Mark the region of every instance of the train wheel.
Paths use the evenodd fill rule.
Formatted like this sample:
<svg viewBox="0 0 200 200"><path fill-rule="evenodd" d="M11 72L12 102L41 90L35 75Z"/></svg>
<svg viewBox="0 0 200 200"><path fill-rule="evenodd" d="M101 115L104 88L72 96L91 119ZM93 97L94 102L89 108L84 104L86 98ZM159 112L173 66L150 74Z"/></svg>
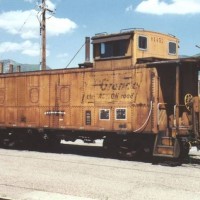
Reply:
<svg viewBox="0 0 200 200"><path fill-rule="evenodd" d="M9 138L5 138L3 141L3 147L6 148L14 148L16 145L16 141L13 140Z"/></svg>
<svg viewBox="0 0 200 200"><path fill-rule="evenodd" d="M180 153L179 158L182 159L187 158L189 154L190 148L190 146L188 142L183 142L179 140L180 146Z"/></svg>
<svg viewBox="0 0 200 200"><path fill-rule="evenodd" d="M119 153L119 139L118 139L114 137L106 137L103 142L103 147L105 151L106 154L110 157L118 157Z"/></svg>
<svg viewBox="0 0 200 200"><path fill-rule="evenodd" d="M52 151L57 150L60 144L61 140L55 137L46 137L48 138L43 139L45 138L41 139L40 144L40 148L43 150Z"/></svg>
<svg viewBox="0 0 200 200"><path fill-rule="evenodd" d="M126 156L133 160L148 160L152 158L152 153L153 149L154 139L153 137L148 137L146 140L146 137L136 136L137 137L132 137L128 138L126 143L123 143L124 147L128 147L127 148Z"/></svg>
<svg viewBox="0 0 200 200"><path fill-rule="evenodd" d="M57 150L61 142L62 141L58 138L50 138L48 142L48 145L51 150Z"/></svg>
<svg viewBox="0 0 200 200"><path fill-rule="evenodd" d="M15 134L11 132L9 133L5 133L4 137L2 139L2 144L3 148L9 148L7 149L12 148L16 147L17 142L17 138Z"/></svg>

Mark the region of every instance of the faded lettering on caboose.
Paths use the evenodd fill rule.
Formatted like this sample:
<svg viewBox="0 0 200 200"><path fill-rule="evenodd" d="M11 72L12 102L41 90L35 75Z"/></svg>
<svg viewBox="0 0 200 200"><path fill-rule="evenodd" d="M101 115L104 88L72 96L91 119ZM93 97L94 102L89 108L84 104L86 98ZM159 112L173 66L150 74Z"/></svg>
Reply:
<svg viewBox="0 0 200 200"><path fill-rule="evenodd" d="M94 85L96 88L100 87L98 88L102 91L114 91L119 90L117 91L123 90L127 90L136 89L140 86L139 85L137 82L133 82L132 84L132 79L125 79L124 78L125 82L120 82L114 83L110 82L110 79L109 78L105 78L101 80L100 81L100 82Z"/></svg>
<svg viewBox="0 0 200 200"><path fill-rule="evenodd" d="M140 87L140 83L135 80L134 79L131 74L129 74L126 72L118 74L109 73L104 75L105 74L96 74L93 82L89 83L94 85L88 85L88 82L84 84L86 88L87 87L93 88L93 90L84 90L88 93L84 93L82 97L82 102L85 103L103 102L118 101L131 101L135 100L137 92Z"/></svg>

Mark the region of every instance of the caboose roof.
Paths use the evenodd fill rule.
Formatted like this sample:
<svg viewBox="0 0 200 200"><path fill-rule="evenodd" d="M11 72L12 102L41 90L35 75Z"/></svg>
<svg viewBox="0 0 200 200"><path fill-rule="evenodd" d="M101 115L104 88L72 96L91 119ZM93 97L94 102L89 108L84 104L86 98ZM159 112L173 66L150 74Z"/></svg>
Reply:
<svg viewBox="0 0 200 200"><path fill-rule="evenodd" d="M102 34L98 34L93 37L92 38L93 42L92 42L93 44L98 43L110 41L113 41L126 39L130 39L131 35L132 37L133 31L130 32L123 33L109 34L105 34L107 33Z"/></svg>
<svg viewBox="0 0 200 200"><path fill-rule="evenodd" d="M186 63L195 64L199 69L200 67L200 58L196 57L198 58L193 57L190 57L186 58L181 58L169 60L155 61L157 62L146 63L146 65L150 67L153 66L167 66L177 64L182 64Z"/></svg>
<svg viewBox="0 0 200 200"><path fill-rule="evenodd" d="M98 43L110 41L114 41L119 40L128 39L135 34L138 33L142 34L143 32L144 34L146 33L159 34L165 36L173 37L176 38L176 37L170 34L165 34L153 31L146 30L142 29L124 29L122 30L118 33L113 33L109 34L105 32L96 34L96 35L91 38L93 44Z"/></svg>

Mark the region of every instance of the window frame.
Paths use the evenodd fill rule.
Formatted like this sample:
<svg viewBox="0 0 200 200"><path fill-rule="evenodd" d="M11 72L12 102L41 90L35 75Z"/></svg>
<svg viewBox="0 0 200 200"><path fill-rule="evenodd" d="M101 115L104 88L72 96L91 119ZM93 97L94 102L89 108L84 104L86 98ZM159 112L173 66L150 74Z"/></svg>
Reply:
<svg viewBox="0 0 200 200"><path fill-rule="evenodd" d="M168 54L171 55L177 55L177 43L173 41L169 41L168 44ZM170 43L175 44L175 53L170 52Z"/></svg>
<svg viewBox="0 0 200 200"><path fill-rule="evenodd" d="M115 120L127 120L127 108L115 108ZM121 110L124 109L125 111L125 119L118 119L117 116L117 110Z"/></svg>
<svg viewBox="0 0 200 200"><path fill-rule="evenodd" d="M112 59L121 58L125 58L132 55L129 55L130 39L122 39L120 40L114 40L98 43L94 43L94 50L93 55L94 59Z"/></svg>
<svg viewBox="0 0 200 200"><path fill-rule="evenodd" d="M148 49L148 37L144 35L138 35L138 49L143 51L147 51ZM140 47L140 42L139 41L141 37L146 38L146 48L144 48Z"/></svg>
<svg viewBox="0 0 200 200"><path fill-rule="evenodd" d="M106 121L110 121L110 109L105 109L101 108L100 110L99 108L99 120ZM102 119L101 116L101 111L109 111L109 118L107 119Z"/></svg>

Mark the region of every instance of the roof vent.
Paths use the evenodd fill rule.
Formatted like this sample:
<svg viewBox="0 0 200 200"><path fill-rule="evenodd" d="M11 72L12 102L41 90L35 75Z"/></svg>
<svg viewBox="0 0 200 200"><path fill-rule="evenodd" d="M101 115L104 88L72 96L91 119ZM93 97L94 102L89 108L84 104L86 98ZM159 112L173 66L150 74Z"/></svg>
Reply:
<svg viewBox="0 0 200 200"><path fill-rule="evenodd" d="M108 33L107 32L103 32L101 33L96 33L95 36L99 36L108 35Z"/></svg>
<svg viewBox="0 0 200 200"><path fill-rule="evenodd" d="M140 30L144 31L144 28L128 28L126 29L122 29L121 28L120 33L133 31L134 30Z"/></svg>

